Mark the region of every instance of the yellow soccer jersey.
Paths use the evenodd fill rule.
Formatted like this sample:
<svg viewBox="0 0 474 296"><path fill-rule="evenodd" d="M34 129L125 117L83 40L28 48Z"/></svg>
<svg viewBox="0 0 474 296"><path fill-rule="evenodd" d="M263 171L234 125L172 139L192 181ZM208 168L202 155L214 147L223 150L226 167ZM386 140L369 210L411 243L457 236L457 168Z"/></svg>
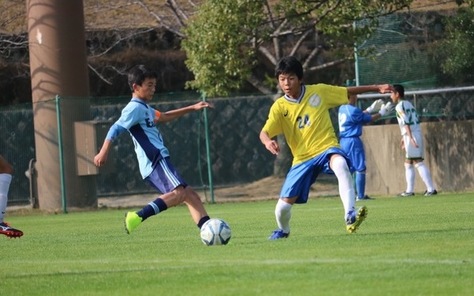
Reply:
<svg viewBox="0 0 474 296"><path fill-rule="evenodd" d="M302 85L302 90L299 98L295 100L286 96L281 97L275 101L270 109L268 117L263 129L272 138L280 134L284 135L293 155L293 165L303 162L323 152L331 147L340 147L330 118L329 109L348 103L348 95L347 88L323 84L318 84L314 85Z"/></svg>

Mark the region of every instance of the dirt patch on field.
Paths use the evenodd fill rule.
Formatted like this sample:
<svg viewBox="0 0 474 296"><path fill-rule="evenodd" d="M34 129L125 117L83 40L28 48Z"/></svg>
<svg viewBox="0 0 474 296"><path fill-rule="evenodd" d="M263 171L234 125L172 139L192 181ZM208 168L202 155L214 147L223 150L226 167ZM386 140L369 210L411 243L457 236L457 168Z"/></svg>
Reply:
<svg viewBox="0 0 474 296"><path fill-rule="evenodd" d="M223 187L218 187L214 189L214 201L219 203L222 202L239 202L261 200L277 199L284 179L276 177L268 177L251 183L243 184L239 184ZM141 195L110 197L99 198L98 203L99 207L123 208L134 207L141 207L153 200L159 195L155 194L143 194ZM336 196L338 193L337 182L334 176L325 175L318 178L317 182L312 187L310 193L310 197ZM204 202L211 202L211 193L208 188L207 190L197 190Z"/></svg>
<svg viewBox="0 0 474 296"><path fill-rule="evenodd" d="M215 189L215 198L223 201L241 200L251 200L274 199L279 197L280 190L285 178L272 177L268 177L251 183ZM335 179L329 178L321 178L311 189L310 196L318 196L337 195L337 184Z"/></svg>

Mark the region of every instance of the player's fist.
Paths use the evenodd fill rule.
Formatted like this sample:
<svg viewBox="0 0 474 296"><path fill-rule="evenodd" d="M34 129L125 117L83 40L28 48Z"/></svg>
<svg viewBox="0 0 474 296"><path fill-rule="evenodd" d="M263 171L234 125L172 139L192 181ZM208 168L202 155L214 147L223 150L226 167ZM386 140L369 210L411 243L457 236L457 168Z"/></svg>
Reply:
<svg viewBox="0 0 474 296"><path fill-rule="evenodd" d="M371 113L375 113L379 111L383 104L384 103L382 99L381 99L374 101L365 111L371 114Z"/></svg>
<svg viewBox="0 0 474 296"><path fill-rule="evenodd" d="M379 92L382 93L388 93L393 91L393 86L389 84L385 84L381 85L378 85Z"/></svg>

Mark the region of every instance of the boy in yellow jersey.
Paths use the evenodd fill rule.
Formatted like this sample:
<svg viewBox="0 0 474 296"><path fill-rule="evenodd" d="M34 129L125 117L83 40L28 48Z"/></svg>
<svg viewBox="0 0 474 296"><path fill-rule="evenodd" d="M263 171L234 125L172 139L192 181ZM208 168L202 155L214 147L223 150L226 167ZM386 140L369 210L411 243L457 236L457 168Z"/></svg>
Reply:
<svg viewBox="0 0 474 296"><path fill-rule="evenodd" d="M268 239L274 240L289 237L290 231L291 209L294 203L307 203L310 188L320 173L334 173L338 180L339 192L343 205L347 231L353 234L368 214L365 206L355 210L355 194L352 177L349 168L349 160L340 147L330 118L329 109L348 103L348 95L355 95L367 92L378 92L383 93L390 92L392 88L389 84L380 85L349 87L340 87L323 84L307 85L303 84L303 69L301 64L293 55L281 59L277 65L275 73L279 86L285 95L275 101L270 109L268 118L260 134L260 140L272 154L277 155L280 149L277 141L273 139L278 135L283 134L289 146L293 156L292 166L287 175L281 190L280 197L275 209L275 214L278 227Z"/></svg>

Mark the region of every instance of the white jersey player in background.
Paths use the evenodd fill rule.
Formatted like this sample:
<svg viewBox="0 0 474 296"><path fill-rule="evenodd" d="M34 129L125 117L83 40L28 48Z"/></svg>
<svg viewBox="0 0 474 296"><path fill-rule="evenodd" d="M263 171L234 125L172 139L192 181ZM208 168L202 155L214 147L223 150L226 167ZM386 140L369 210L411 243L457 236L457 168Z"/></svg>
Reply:
<svg viewBox="0 0 474 296"><path fill-rule="evenodd" d="M401 142L401 146L405 151L406 155L405 164L405 169L407 186L405 191L400 194L400 196L414 196L415 174L415 167L426 186L425 196L437 195L437 191L434 187L430 172L428 168L423 161L424 159L424 152L423 139L419 119L416 111L413 105L408 101L404 100L404 87L401 85L393 85L393 90L391 94L391 99L396 106L395 108L397 119L401 132L402 137Z"/></svg>

